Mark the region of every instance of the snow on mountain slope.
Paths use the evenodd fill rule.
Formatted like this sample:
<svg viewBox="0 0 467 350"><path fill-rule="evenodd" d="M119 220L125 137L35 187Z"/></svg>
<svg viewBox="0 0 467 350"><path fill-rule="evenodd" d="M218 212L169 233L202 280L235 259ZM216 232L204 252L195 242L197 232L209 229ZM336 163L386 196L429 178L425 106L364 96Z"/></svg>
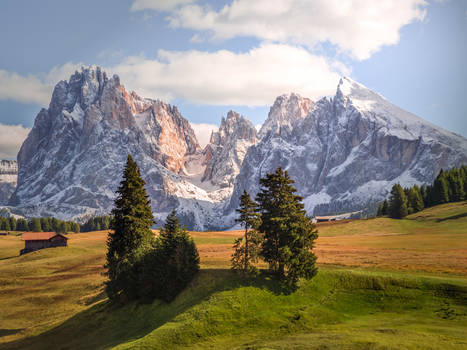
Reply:
<svg viewBox="0 0 467 350"><path fill-rule="evenodd" d="M55 87L49 107L40 111L31 130L18 155L18 184L9 201L9 212L30 217L51 215L64 219L82 220L92 215L108 214L111 210L127 155L131 154L140 166L155 217L160 224L172 209L176 209L182 223L191 229L215 229L233 226L239 197L244 188L254 196L257 192L259 179L279 166L288 170L310 214L334 214L343 212L372 211L376 202L385 197L393 184L399 182L405 186L417 183L431 182L440 169L467 163L467 139L433 125L393 105L382 97L348 78L342 78L334 98L324 98L315 103L296 94L278 96L271 108L267 119L258 134L250 121L232 111L222 121L219 131L212 134L211 141L202 151L190 124L175 107L158 100L147 99L126 91L117 75L110 78L99 67L91 66L73 74L68 81L61 81Z"/></svg>
<svg viewBox="0 0 467 350"><path fill-rule="evenodd" d="M0 160L0 205L6 205L15 189L17 182L17 175L18 171L17 162L13 160Z"/></svg>
<svg viewBox="0 0 467 350"><path fill-rule="evenodd" d="M52 215L62 218L82 219L88 216L110 213L127 155L132 154L141 169L156 217L163 218L172 208L177 208L183 223L189 227L202 229L210 219L208 213L198 220L192 210L212 211L219 199L210 197L209 193L187 181L186 159L202 152L189 122L181 116L176 107L166 104L161 101L141 98L134 93L128 94L116 76L110 78L98 67L92 66L72 75L69 81L61 81L56 86L48 109L42 109L36 118L34 126L18 154L19 169L18 185L9 203L13 211L29 216L41 216Z"/></svg>
<svg viewBox="0 0 467 350"><path fill-rule="evenodd" d="M395 106L378 94L355 82L348 78L341 78L334 98L323 98L314 104L305 118L298 121L291 130L285 133L269 133L258 143L250 148L244 160L242 169L236 180L234 191L230 202L225 209L225 215L230 215L238 205L238 198L245 188L253 196L259 191L258 179L280 166L288 170L310 214L330 214L362 210L373 212L375 203L386 197L393 184L398 182L405 186L432 182L439 170L467 163L467 139L437 127ZM277 113L273 105L269 115Z"/></svg>
<svg viewBox="0 0 467 350"><path fill-rule="evenodd" d="M262 126L258 134L259 138L262 138L269 133L280 134L285 134L291 131L296 123L308 115L309 112L313 105L313 102L309 99L294 93L290 94L285 94L277 97L269 112L268 117Z"/></svg>
<svg viewBox="0 0 467 350"><path fill-rule="evenodd" d="M233 111L229 111L226 119L222 118L221 124L218 131L212 133L210 142L206 147L204 151L205 155L206 168L201 181L204 182L210 182L211 185L223 188L229 187L233 190L233 183L240 170L244 158L250 146L256 143L256 130L252 123L239 114Z"/></svg>

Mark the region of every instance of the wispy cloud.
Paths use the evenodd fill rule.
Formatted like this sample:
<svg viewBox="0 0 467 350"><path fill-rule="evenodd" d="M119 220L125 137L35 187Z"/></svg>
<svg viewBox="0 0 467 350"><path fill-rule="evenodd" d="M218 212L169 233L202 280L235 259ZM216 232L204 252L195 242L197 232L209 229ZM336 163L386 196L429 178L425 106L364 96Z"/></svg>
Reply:
<svg viewBox="0 0 467 350"><path fill-rule="evenodd" d="M257 47L243 53L237 53L226 50L213 52L195 51L158 51L157 60L139 56L128 58L118 65L110 68L112 72L117 73L126 86L143 96L161 98L167 100L179 98L198 104L263 106L271 104L278 95L290 92L296 92L308 97L316 98L334 93L340 76L349 73L348 69L343 65L312 54L300 47L270 44Z"/></svg>
<svg viewBox="0 0 467 350"><path fill-rule="evenodd" d="M185 5L194 2L194 0L135 0L131 7L131 11L136 12L134 11L151 10L164 11L168 11L172 10L181 5Z"/></svg>
<svg viewBox="0 0 467 350"><path fill-rule="evenodd" d="M217 125L211 124L202 123L198 124L194 123L190 123L194 131L198 141L201 147L203 148L209 143L211 134L214 131L218 131L219 127Z"/></svg>
<svg viewBox="0 0 467 350"><path fill-rule="evenodd" d="M178 98L197 104L263 106L271 104L278 95L290 92L295 92L314 99L334 93L340 76L349 74L349 69L340 62L327 60L323 57L312 54L302 47L277 44L265 44L241 53L224 50L209 52L193 50L185 51L171 51L159 50L156 59L139 56L126 57L117 64L106 68L109 74L117 73L126 87L145 97L158 98L168 101ZM0 71L0 99L10 99L22 102L34 102L45 106L49 103L54 85L59 81L67 78L82 65L68 63L62 66L55 67L48 73L24 76L12 72Z"/></svg>
<svg viewBox="0 0 467 350"><path fill-rule="evenodd" d="M360 60L366 59L386 45L396 44L399 40L399 30L404 26L414 21L421 20L425 17L427 1L423 0L407 0L385 1L363 0L344 1L338 0L314 0L310 1L298 0L238 0L232 1L219 10L212 9L207 5L198 5L189 0L165 1L135 0L131 11L146 10L169 11L169 24L175 28L184 28L208 33L215 40L230 39L236 37L254 37L264 40L287 44L298 44L313 48L320 43L329 42L335 45L343 51Z"/></svg>
<svg viewBox="0 0 467 350"><path fill-rule="evenodd" d="M0 100L12 100L24 103L37 103L45 107L49 103L53 89L56 83L61 80L68 79L71 74L81 66L81 64L66 63L66 64L52 68L48 73L42 73L27 75L21 75L14 72L5 71L0 69Z"/></svg>
<svg viewBox="0 0 467 350"><path fill-rule="evenodd" d="M29 128L25 128L20 125L6 125L0 123L0 159L16 159L17 154L23 142L27 136L30 130Z"/></svg>

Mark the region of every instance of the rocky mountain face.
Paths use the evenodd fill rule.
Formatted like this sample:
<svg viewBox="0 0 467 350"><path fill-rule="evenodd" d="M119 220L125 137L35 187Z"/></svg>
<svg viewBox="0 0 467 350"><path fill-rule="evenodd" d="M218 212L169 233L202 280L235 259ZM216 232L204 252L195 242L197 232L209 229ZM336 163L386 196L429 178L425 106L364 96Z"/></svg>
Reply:
<svg viewBox="0 0 467 350"><path fill-rule="evenodd" d="M176 209L182 223L191 229L219 229L233 226L239 196L245 188L253 197L258 191L258 179L280 166L288 170L310 214L330 214L363 210L372 211L375 203L387 196L392 184L399 182L404 186L432 181L440 169L467 163L467 139L424 121L390 103L382 97L348 78L341 79L334 98L324 98L315 103L296 94L282 95L276 99L259 134L248 120L231 110L222 120L218 131L212 134L210 143L202 150L189 123L174 106L127 92L117 76L109 77L100 68L92 66L77 72L67 81L61 81L56 86L48 109L42 109L37 116L33 127L18 155L19 174L17 187L10 199L8 209L11 213L27 216L55 216L62 219L84 220L89 216L107 214L111 211L127 155L131 154L140 167L156 219L160 224L172 209Z"/></svg>
<svg viewBox="0 0 467 350"><path fill-rule="evenodd" d="M120 181L127 154L131 154L139 164L151 198L154 211L161 216L184 203L180 215L187 215L185 222L193 227L194 219L190 204L199 209L212 206L213 202L206 191L197 188L185 180L187 158L201 151L189 122L181 116L176 107L154 100L141 98L134 93L128 93L120 83L118 76L109 77L98 67L90 67L74 74L68 82L62 81L56 85L48 110L43 108L36 118L34 126L21 148L18 157L19 168L18 185L9 203L16 211L29 216L55 215L60 218L82 218L87 216L108 213L112 207L116 189Z"/></svg>
<svg viewBox="0 0 467 350"><path fill-rule="evenodd" d="M206 167L201 182L209 181L211 185L223 188L229 187L233 189L233 184L236 177L240 171L244 158L250 146L256 143L257 137L255 128L251 122L239 114L233 111L229 111L226 119L222 118L220 127L218 132L213 132L209 143L204 150Z"/></svg>
<svg viewBox="0 0 467 350"><path fill-rule="evenodd" d="M0 160L0 205L7 205L10 198L16 187L18 170L17 162L13 160Z"/></svg>
<svg viewBox="0 0 467 350"><path fill-rule="evenodd" d="M467 140L458 135L444 130L421 119L393 105L382 97L348 78L342 78L339 84L334 98L324 98L312 105L307 116L303 118L292 118L293 126L287 133L267 133L260 142L250 148L244 160L242 168L236 180L234 191L230 203L226 206L225 215L232 217L234 209L238 206L238 198L245 188L253 196L259 191L258 180L268 172L273 172L279 165L287 170L293 179L300 195L304 197L305 206L310 214L331 214L364 210L373 211L375 203L386 197L394 183L400 183L404 186L432 182L440 169L456 166L467 163ZM270 116L276 114L276 103L271 109Z"/></svg>
<svg viewBox="0 0 467 350"><path fill-rule="evenodd" d="M259 132L259 138L264 138L269 133L285 136L291 133L293 129L299 121L306 117L314 104L310 99L302 97L294 93L287 94L277 97L269 112L268 117L262 126Z"/></svg>

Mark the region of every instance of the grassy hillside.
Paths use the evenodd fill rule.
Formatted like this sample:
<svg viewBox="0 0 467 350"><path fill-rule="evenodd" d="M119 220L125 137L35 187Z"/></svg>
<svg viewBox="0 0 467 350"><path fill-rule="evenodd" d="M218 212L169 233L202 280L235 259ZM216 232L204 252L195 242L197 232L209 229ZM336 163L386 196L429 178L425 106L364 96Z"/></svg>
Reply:
<svg viewBox="0 0 467 350"><path fill-rule="evenodd" d="M119 307L109 305L102 291L106 232L70 235L69 247L44 250L18 257L17 253L23 245L19 237L0 237L0 349L56 349L157 348L267 349L340 348L348 349L377 348L409 348L464 349L467 345L467 201L431 208L401 221L382 218L321 225L317 249L321 267L318 276L311 281L304 281L297 292L288 294L265 274L255 280L243 281L227 269L233 240L240 232L205 232L193 233L199 247L203 269L192 284L172 304L150 303L134 303Z"/></svg>

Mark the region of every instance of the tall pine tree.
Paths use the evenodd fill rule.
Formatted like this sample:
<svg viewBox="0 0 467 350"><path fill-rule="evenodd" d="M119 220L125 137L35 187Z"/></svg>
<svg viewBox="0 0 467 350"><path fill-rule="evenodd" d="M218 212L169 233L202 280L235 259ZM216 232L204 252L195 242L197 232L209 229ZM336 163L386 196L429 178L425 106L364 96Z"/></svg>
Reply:
<svg viewBox="0 0 467 350"><path fill-rule="evenodd" d="M389 205L387 200L385 199L383 202L382 208L382 212L381 212L383 216L385 216L389 214Z"/></svg>
<svg viewBox="0 0 467 350"><path fill-rule="evenodd" d="M311 278L316 274L317 270L315 265L316 257L312 251L317 234L315 227L310 218L307 217L301 197L295 194L297 190L291 185L295 182L289 177L288 172L279 168L273 173L267 174L265 178L260 179L261 189L256 198L259 205L262 221L259 229L264 235L261 251L261 255L275 274L290 286L295 287L300 277Z"/></svg>
<svg viewBox="0 0 467 350"><path fill-rule="evenodd" d="M389 216L392 218L401 219L408 215L408 211L407 198L403 189L399 184L395 184L392 188L389 201Z"/></svg>
<svg viewBox="0 0 467 350"><path fill-rule="evenodd" d="M108 236L107 243L108 250L106 255L107 261L106 266L109 279L106 284L106 291L110 299L115 299L119 297L122 302L133 298L138 294L137 288L138 272L134 270L143 255L153 246L154 236L150 228L155 222L152 213L149 200L144 187L145 183L141 176L140 171L136 163L129 154L123 175L123 179L117 191L117 196L112 214L111 231Z"/></svg>
<svg viewBox="0 0 467 350"><path fill-rule="evenodd" d="M383 205L384 204L380 203L377 210L376 216L378 217L382 216L382 211Z"/></svg>
<svg viewBox="0 0 467 350"><path fill-rule="evenodd" d="M449 189L445 174L445 173L442 169L439 174L436 178L433 184L432 195L433 205L443 204L444 203L448 203L450 199L449 196Z"/></svg>
<svg viewBox="0 0 467 350"><path fill-rule="evenodd" d="M239 271L245 274L254 273L257 271L253 264L257 261L259 250L260 236L257 230L261 221L259 212L258 211L257 203L253 201L248 193L244 189L244 191L240 198L240 207L236 210L239 216L236 220L245 229L244 236L236 239L234 245L234 252L231 259L232 269Z"/></svg>
<svg viewBox="0 0 467 350"><path fill-rule="evenodd" d="M424 203L419 188L416 184L409 189L408 200L410 209L411 208L412 208L412 212L418 212L424 209Z"/></svg>

